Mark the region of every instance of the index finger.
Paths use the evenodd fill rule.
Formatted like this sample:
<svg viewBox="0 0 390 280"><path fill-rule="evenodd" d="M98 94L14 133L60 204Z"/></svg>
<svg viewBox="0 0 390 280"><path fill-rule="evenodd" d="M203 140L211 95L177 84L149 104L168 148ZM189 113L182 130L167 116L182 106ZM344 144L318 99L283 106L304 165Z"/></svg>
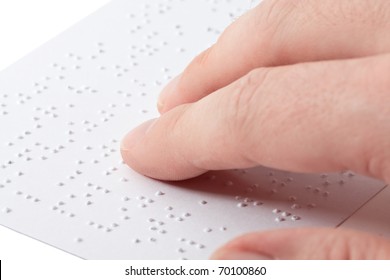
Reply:
<svg viewBox="0 0 390 280"><path fill-rule="evenodd" d="M227 28L215 44L195 58L178 78L174 79L162 92L159 99L158 105L160 113L165 113L177 105L194 102L202 98L208 94L231 83L256 68L285 65L309 61L340 59L367 56L390 51L390 37L388 36L390 11L390 1L319 1L315 0L301 1L281 1L269 0L264 2L241 17Z"/></svg>

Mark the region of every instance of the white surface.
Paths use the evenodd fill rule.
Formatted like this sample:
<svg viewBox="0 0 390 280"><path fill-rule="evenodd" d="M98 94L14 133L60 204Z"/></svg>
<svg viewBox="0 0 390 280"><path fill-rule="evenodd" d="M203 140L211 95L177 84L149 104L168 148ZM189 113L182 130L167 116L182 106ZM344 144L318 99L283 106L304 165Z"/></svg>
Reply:
<svg viewBox="0 0 390 280"><path fill-rule="evenodd" d="M26 0L0 0L0 7L0 70L6 67L49 40L96 10L110 1L108 0L36 0L32 1Z"/></svg>
<svg viewBox="0 0 390 280"><path fill-rule="evenodd" d="M155 115L155 100L162 84L177 72L200 50L215 40L217 33L230 21L229 12L238 13L246 8L238 0L227 5L223 0L216 6L206 1L195 2L159 1L113 5L86 22L52 42L0 75L0 91L7 92L11 98L0 100L9 114L0 121L7 133L0 136L3 151L1 159L11 159L18 155L14 164L1 170L0 222L18 230L86 258L204 258L217 246L238 234L256 229L316 225L335 226L339 224L380 190L385 184L350 174L310 175L291 174L260 169L209 174L193 181L171 185L150 180L136 174L119 163L118 140L129 128ZM12 255L19 242L30 243L27 238L3 230L9 251L4 256ZM58 255L53 249L34 241L25 251L40 256ZM54 31L46 30L42 38L52 36ZM202 23L194 24L197 14L202 16ZM25 50L15 49L13 60ZM49 147L46 152L34 145L39 142L41 147ZM167 18L158 13L161 9L169 14ZM26 160L30 155L35 164L31 165ZM91 164L90 160L99 158L99 164ZM290 219L293 215L301 217L297 222ZM301 208L291 210L293 204L299 204ZM35 129L36 123L42 125L42 129ZM30 44L38 44L46 39L41 39ZM75 139L75 144L69 144L68 139ZM161 190L167 195L154 195ZM30 121L38 115L39 121ZM286 210L292 214L283 217ZM128 215L130 222L122 221ZM42 156L47 157L43 162L39 160ZM85 162L76 166L78 160ZM257 200L263 204L253 205ZM15 145L5 147L10 142ZM60 23L57 28L64 29ZM70 103L76 110L69 108Z"/></svg>
<svg viewBox="0 0 390 280"><path fill-rule="evenodd" d="M41 45L93 12L110 1L108 0L36 0L32 1L28 0L0 0L0 71L10 65ZM74 259L78 259L76 257L58 249L6 228L0 225L0 259L20 258L21 254L28 259L40 258L61 260Z"/></svg>

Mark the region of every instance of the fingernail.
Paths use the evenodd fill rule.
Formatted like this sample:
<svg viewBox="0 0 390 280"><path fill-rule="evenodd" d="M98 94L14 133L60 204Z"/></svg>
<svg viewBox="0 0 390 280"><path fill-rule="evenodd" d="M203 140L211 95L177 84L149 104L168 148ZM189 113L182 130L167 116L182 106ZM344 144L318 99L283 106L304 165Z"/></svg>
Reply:
<svg viewBox="0 0 390 280"><path fill-rule="evenodd" d="M152 119L142 124L131 131L125 136L121 143L121 150L126 151L130 150L138 144L145 136L149 130L150 130L157 120L158 119Z"/></svg>
<svg viewBox="0 0 390 280"><path fill-rule="evenodd" d="M230 251L224 251L216 252L211 258L211 259L216 260L273 260L273 258L264 254L258 253L260 252L246 251L234 251L228 250Z"/></svg>
<svg viewBox="0 0 390 280"><path fill-rule="evenodd" d="M160 113L163 113L164 111L164 106L165 108L167 98L176 90L178 83L180 79L181 75L178 75L178 76L171 80L165 87L160 94L158 100L157 106Z"/></svg>

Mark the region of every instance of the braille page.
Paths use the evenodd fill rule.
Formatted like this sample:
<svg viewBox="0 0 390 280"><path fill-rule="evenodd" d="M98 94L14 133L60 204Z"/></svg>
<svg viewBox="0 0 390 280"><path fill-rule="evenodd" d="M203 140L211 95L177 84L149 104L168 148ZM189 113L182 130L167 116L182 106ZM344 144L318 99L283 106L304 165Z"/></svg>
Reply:
<svg viewBox="0 0 390 280"><path fill-rule="evenodd" d="M166 0L132 1L118 0L113 2L0 74L0 224L86 259L205 259L219 246L231 239L246 232L276 228L315 226L338 226L384 187L384 183L356 175L348 171L335 174L297 174L263 168L214 172L210 172L195 179L182 182L166 183L146 178L134 172L122 163L119 150L120 140L128 131L144 121L157 116L156 101L162 86L182 70L195 55L214 42L223 29L248 8L244 0L212 1Z"/></svg>

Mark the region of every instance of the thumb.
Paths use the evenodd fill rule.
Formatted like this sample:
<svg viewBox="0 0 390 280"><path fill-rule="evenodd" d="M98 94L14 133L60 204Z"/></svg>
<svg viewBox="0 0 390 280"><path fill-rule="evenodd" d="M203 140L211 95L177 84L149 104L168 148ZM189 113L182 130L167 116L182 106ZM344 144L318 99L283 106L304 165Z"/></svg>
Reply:
<svg viewBox="0 0 390 280"><path fill-rule="evenodd" d="M242 259L296 259L300 260L305 259L338 260L342 259L347 260L361 260L390 259L390 242L387 240L378 236L351 230L328 228L309 228L305 229L288 229L254 233L247 234L232 241L218 250L212 255L211 259Z"/></svg>

